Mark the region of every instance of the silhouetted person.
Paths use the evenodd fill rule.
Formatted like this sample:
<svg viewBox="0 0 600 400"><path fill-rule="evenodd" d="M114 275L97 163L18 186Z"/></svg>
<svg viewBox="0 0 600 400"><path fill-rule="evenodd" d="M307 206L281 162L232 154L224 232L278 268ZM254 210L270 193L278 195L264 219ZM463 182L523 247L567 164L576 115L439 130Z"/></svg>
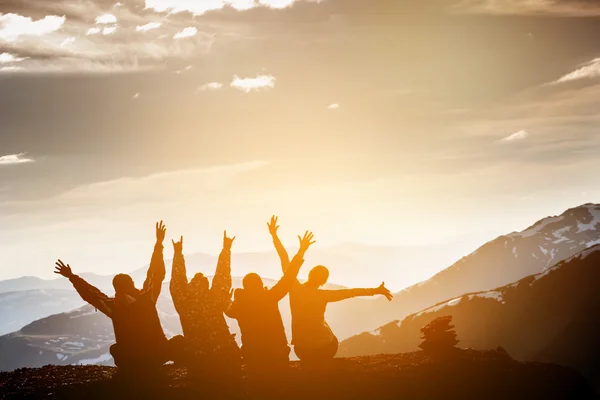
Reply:
<svg viewBox="0 0 600 400"><path fill-rule="evenodd" d="M303 258L305 253L314 242L312 233L306 232L303 238L300 238L300 249L281 278L271 289L267 289L264 285L261 277L255 273L247 274L243 279L243 289L237 289L234 294L234 300L226 315L237 320L241 331L242 346L241 348L244 362L251 370L279 368L288 364L290 350L278 304L281 299L288 293L304 261Z"/></svg>
<svg viewBox="0 0 600 400"><path fill-rule="evenodd" d="M201 273L197 273L189 283L186 272L185 260L182 252L183 237L180 242L173 242L174 248L174 253L170 291L176 309L179 315L185 339L184 353L181 361L186 365L202 369L214 369L234 371L241 367L241 354L234 337L230 332L224 316L231 303L231 291L232 285L230 261L231 257L231 248L234 238L228 238L225 231L223 239L223 248L219 256L215 274L210 288L208 278Z"/></svg>
<svg viewBox="0 0 600 400"><path fill-rule="evenodd" d="M132 278L125 274L119 274L114 277L113 284L115 291L115 297L111 298L72 272L70 265L65 265L60 259L56 264L56 273L68 278L83 300L87 302L112 319L116 343L110 347L110 352L119 371L133 372L141 369L145 370L157 368L170 359L170 345L164 334L156 308L156 304L166 272L163 257L163 247L162 243L165 237L166 229L162 222L156 224L156 242L145 282L141 290L135 288Z"/></svg>
<svg viewBox="0 0 600 400"><path fill-rule="evenodd" d="M313 361L324 360L333 358L337 352L339 343L337 338L325 320L325 315L327 304L355 297L366 296L382 295L391 301L392 295L383 282L378 288L362 289L325 290L320 288L328 281L329 272L326 267L320 265L313 268L309 273L308 281L302 284L295 278L290 289L290 304L292 319L292 345L294 345L294 351L300 360ZM284 273L291 267L288 255L277 234L277 217L273 216L268 226L276 249L280 257Z"/></svg>

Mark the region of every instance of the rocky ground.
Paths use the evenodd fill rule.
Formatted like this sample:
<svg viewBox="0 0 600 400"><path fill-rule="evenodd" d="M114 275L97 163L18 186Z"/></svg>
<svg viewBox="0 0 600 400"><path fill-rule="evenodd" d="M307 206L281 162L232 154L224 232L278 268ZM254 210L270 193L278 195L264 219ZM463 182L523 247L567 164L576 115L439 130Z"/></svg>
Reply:
<svg viewBox="0 0 600 400"><path fill-rule="evenodd" d="M594 399L586 380L576 371L555 365L516 362L502 352L462 350L449 360L435 360L421 352L340 359L317 365L308 365L292 362L288 371L279 371L263 378L244 376L240 382L203 379L189 375L186 370L172 365L165 366L162 376L146 377L137 381L125 380L117 376L115 368L96 366L51 366L0 373L0 391L2 398L24 399L28 398L81 399L223 399L227 398L256 399L412 399Z"/></svg>

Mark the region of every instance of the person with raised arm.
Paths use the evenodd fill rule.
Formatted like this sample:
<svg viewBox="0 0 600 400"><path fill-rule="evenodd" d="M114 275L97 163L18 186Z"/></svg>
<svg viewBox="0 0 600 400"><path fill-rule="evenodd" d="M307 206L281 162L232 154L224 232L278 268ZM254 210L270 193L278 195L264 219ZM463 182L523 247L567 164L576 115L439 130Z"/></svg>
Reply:
<svg viewBox="0 0 600 400"><path fill-rule="evenodd" d="M303 237L298 236L300 243L300 249L289 265L282 277L271 289L265 288L262 279L258 274L254 273L247 274L243 279L243 289L235 289L233 302L226 315L237 320L241 333L242 345L241 349L244 362L251 370L277 369L288 365L290 349L278 305L280 300L286 296L295 280L304 261L304 256L309 247L314 243L313 234L307 231Z"/></svg>
<svg viewBox="0 0 600 400"><path fill-rule="evenodd" d="M58 259L55 272L69 279L80 296L88 303L107 316L112 319L116 343L110 347L110 352L120 372L137 372L141 370L145 371L159 367L171 358L170 344L163 331L157 311L156 305L166 273L163 257L163 242L167 231L162 221L156 224L156 242L145 281L141 290L136 288L132 278L126 274L119 274L114 277L112 282L115 290L115 297L109 297L100 290L73 273L70 265Z"/></svg>
<svg viewBox="0 0 600 400"><path fill-rule="evenodd" d="M237 372L241 367L241 357L239 348L234 337L230 332L224 316L231 302L232 289L231 268L231 248L235 237L229 238L224 231L223 242L223 247L218 259L216 270L210 288L208 278L201 273L197 273L188 283L185 260L183 253L183 236L179 242L173 242L174 254L170 287L170 292L183 329L184 339L184 352L180 361L185 365L205 372L210 371Z"/></svg>
<svg viewBox="0 0 600 400"><path fill-rule="evenodd" d="M329 271L325 266L318 265L309 272L308 281L302 284L295 278L290 291L290 305L292 320L292 343L296 356L302 361L315 361L331 359L336 355L338 349L339 341L325 320L325 314L328 303L336 302L355 297L382 295L391 301L393 296L383 283L377 288L327 290L320 288L328 281ZM280 259L284 273L290 266L288 254L277 234L278 226L278 218L274 215L267 225Z"/></svg>

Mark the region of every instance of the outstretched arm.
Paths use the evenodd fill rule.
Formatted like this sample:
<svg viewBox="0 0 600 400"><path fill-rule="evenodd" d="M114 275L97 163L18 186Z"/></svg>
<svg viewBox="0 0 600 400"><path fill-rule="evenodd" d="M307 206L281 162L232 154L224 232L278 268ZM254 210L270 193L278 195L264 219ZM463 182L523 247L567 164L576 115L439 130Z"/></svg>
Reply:
<svg viewBox="0 0 600 400"><path fill-rule="evenodd" d="M277 224L278 218L277 216L272 216L270 221L267 225L270 233L272 237L274 245L280 259L282 268L282 272L285 273L288 268L290 263L289 256L286 250L278 236L277 231L279 227Z"/></svg>
<svg viewBox="0 0 600 400"><path fill-rule="evenodd" d="M368 296L382 295L386 297L390 302L393 297L390 292L385 286L383 282L379 287L375 288L359 288L351 289L329 290L319 290L320 296L327 302L336 302L355 297Z"/></svg>
<svg viewBox="0 0 600 400"><path fill-rule="evenodd" d="M174 253L170 286L170 293L176 308L178 308L184 301L187 291L187 286L188 282L184 257L182 252L183 242L183 238L181 235L180 241L176 242L172 241L174 248Z"/></svg>
<svg viewBox="0 0 600 400"><path fill-rule="evenodd" d="M313 243L313 234L307 231L302 239L299 235L300 245L300 249L289 265L282 278L269 290L269 294L277 301L281 300L289 291L294 283L297 282L297 276L304 261L304 254Z"/></svg>
<svg viewBox="0 0 600 400"><path fill-rule="evenodd" d="M221 253L220 253L215 274L212 281L211 292L216 294L218 303L225 307L229 304L231 288L232 288L231 267L231 248L235 237L231 238L228 238L225 230L223 240L223 248Z"/></svg>
<svg viewBox="0 0 600 400"><path fill-rule="evenodd" d="M56 263L56 269L54 272L63 276L69 279L82 299L109 317L113 316L112 315L114 300L109 297L97 288L87 282L82 278L72 273L70 265L65 265L60 259Z"/></svg>
<svg viewBox="0 0 600 400"><path fill-rule="evenodd" d="M163 256L163 244L166 232L166 226L163 225L163 221L159 221L161 222L156 224L156 242L147 274L146 279L143 285L143 291L151 291L151 296L153 301L156 302L160 294L162 287L162 283L166 275L166 271Z"/></svg>

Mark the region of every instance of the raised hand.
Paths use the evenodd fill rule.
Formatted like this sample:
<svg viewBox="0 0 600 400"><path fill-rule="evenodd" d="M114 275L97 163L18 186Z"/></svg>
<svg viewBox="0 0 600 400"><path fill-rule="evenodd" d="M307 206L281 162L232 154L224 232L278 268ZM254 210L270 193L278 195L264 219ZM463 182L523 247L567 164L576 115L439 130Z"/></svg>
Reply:
<svg viewBox="0 0 600 400"><path fill-rule="evenodd" d="M305 253L311 245L317 242L313 240L314 236L312 232L306 231L303 237L298 236L298 237L300 244L300 251L301 253Z"/></svg>
<svg viewBox="0 0 600 400"><path fill-rule="evenodd" d="M223 244L223 248L226 250L230 250L233 242L236 237L235 236L232 238L227 237L227 233L228 232L224 231Z"/></svg>
<svg viewBox="0 0 600 400"><path fill-rule="evenodd" d="M164 225L162 220L158 223L156 223L156 233L157 243L161 243L164 241L166 233L166 226Z"/></svg>
<svg viewBox="0 0 600 400"><path fill-rule="evenodd" d="M56 265L54 273L59 274L67 278L71 278L74 275L69 264L65 265L60 259L54 264Z"/></svg>
<svg viewBox="0 0 600 400"><path fill-rule="evenodd" d="M388 301L390 301L393 299L393 295L391 294L390 290L385 287L385 283L383 281L379 287L375 289L375 292L376 294L385 296Z"/></svg>
<svg viewBox="0 0 600 400"><path fill-rule="evenodd" d="M277 224L278 220L278 217L274 215L271 218L270 222L267 223L268 228L270 233L272 236L276 236L277 235L277 231L279 227Z"/></svg>
<svg viewBox="0 0 600 400"><path fill-rule="evenodd" d="M179 242L175 242L173 239L172 241L174 249L174 253L177 254L182 254L183 241L183 237L181 236Z"/></svg>

